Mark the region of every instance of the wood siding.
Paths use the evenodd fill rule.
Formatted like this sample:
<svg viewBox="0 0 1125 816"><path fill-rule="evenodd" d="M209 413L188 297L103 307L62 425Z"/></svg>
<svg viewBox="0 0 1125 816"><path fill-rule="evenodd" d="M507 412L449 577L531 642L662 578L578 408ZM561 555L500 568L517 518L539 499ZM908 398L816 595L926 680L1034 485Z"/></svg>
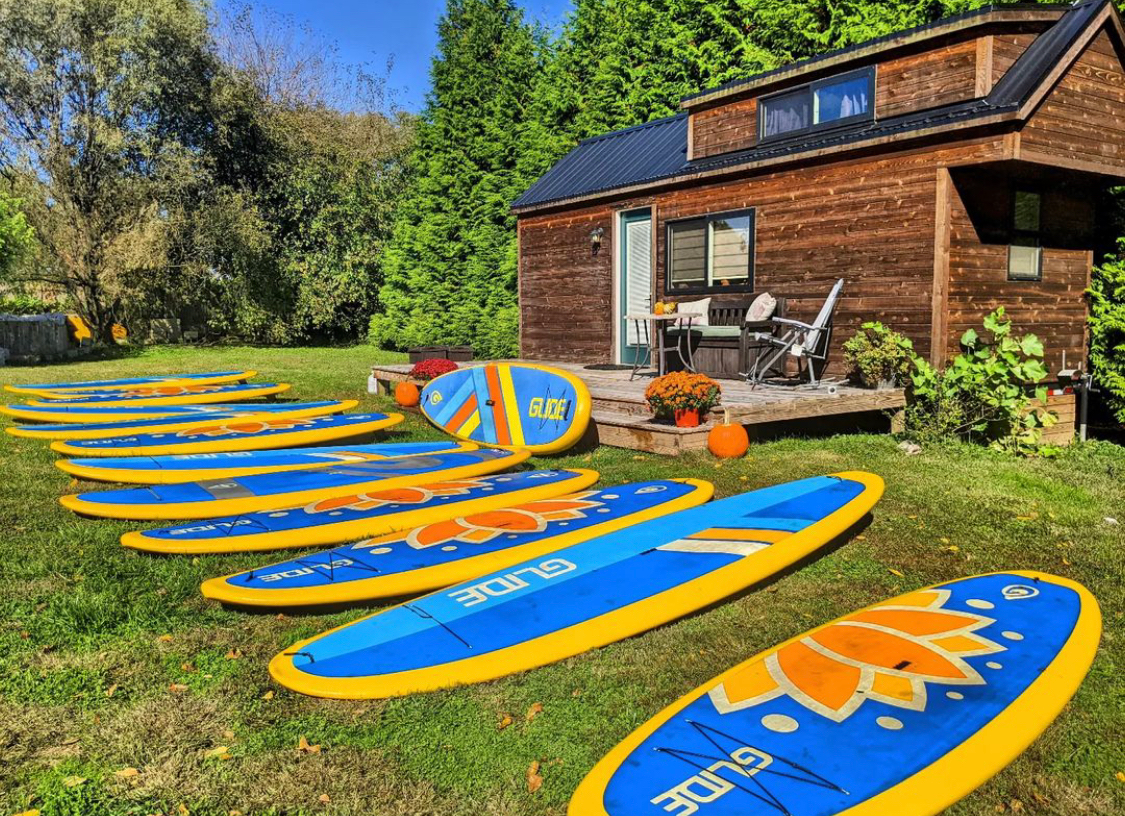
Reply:
<svg viewBox="0 0 1125 816"><path fill-rule="evenodd" d="M690 125L692 136L692 158L697 159L730 152L734 152L755 147L758 141L758 99L749 99L692 114Z"/></svg>
<svg viewBox="0 0 1125 816"><path fill-rule="evenodd" d="M1091 44L1048 96L1021 132L1021 150L1049 161L1054 159L1064 166L1096 165L1125 174L1125 70L1108 34L1104 30Z"/></svg>
<svg viewBox="0 0 1125 816"><path fill-rule="evenodd" d="M878 66L876 85L876 117L884 118L967 100L976 97L978 48L975 38L917 54L883 62Z"/></svg>
<svg viewBox="0 0 1125 816"><path fill-rule="evenodd" d="M1038 33L1012 33L992 36L991 77L990 89L1012 66L1037 37Z"/></svg>

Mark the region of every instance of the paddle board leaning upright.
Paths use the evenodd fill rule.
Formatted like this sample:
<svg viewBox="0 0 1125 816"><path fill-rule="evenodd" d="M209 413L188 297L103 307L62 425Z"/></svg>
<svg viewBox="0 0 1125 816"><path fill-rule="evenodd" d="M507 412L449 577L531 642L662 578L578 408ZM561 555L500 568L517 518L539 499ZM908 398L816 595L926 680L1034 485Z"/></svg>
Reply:
<svg viewBox="0 0 1125 816"><path fill-rule="evenodd" d="M123 534L120 542L126 547L152 553L197 555L287 549L343 543L427 525L459 516L477 514L583 490L597 481L598 473L584 469L527 471L443 481L443 474L432 474L433 479L409 486L367 490L286 509L258 512Z"/></svg>
<svg viewBox="0 0 1125 816"><path fill-rule="evenodd" d="M72 405L86 407L149 406L157 405L202 404L218 402L239 401L277 395L290 389L290 383L248 383L233 385L173 386L142 386L119 391L94 392L77 396L61 396L57 398L32 400L28 404L35 406L56 407Z"/></svg>
<svg viewBox="0 0 1125 816"><path fill-rule="evenodd" d="M566 371L532 364L518 363L496 363L458 369L433 379L422 390L420 404L423 415L440 429L460 439L491 447L525 448L537 454L557 453L569 449L580 440L588 427L592 404L588 389L581 380Z"/></svg>
<svg viewBox="0 0 1125 816"><path fill-rule="evenodd" d="M139 456L63 459L56 460L55 465L61 470L80 479L120 483L147 484L168 484L318 468L405 457L478 449L474 444L450 440L433 442L382 443L349 446L286 448L276 450L220 452L158 456Z"/></svg>
<svg viewBox="0 0 1125 816"><path fill-rule="evenodd" d="M151 386L208 385L223 384L239 382L243 383L256 376L258 372L251 370L239 371L209 372L194 374L186 374L78 382L29 384L23 385L4 385L5 390L14 393L42 396L60 392L81 392L127 390L137 387Z"/></svg>
<svg viewBox="0 0 1125 816"><path fill-rule="evenodd" d="M739 495L643 523L538 557L396 606L296 644L270 661L271 676L284 686L314 696L350 699L389 697L488 680L550 663L642 632L713 604L766 578L809 555L849 529L874 506L884 491L882 479L870 473L850 472L788 483Z"/></svg>
<svg viewBox="0 0 1125 816"><path fill-rule="evenodd" d="M203 596L233 605L288 608L381 599L431 591L618 530L707 502L713 492L713 484L695 480L663 480L628 484L573 494L459 517L422 526L405 533L378 537L268 566L206 581L201 588Z"/></svg>
<svg viewBox="0 0 1125 816"><path fill-rule="evenodd" d="M66 455L94 457L124 457L267 450L371 438L373 434L402 422L402 414L347 414L309 418L277 418L267 415L218 420L176 432L166 433L142 433L90 440L61 440L51 443L52 450Z"/></svg>
<svg viewBox="0 0 1125 816"><path fill-rule="evenodd" d="M492 473L516 466L531 455L526 451L474 450L379 461L301 471L264 474L233 478L66 495L59 498L63 506L81 515L130 520L208 519L221 515L289 508L363 492L412 486L434 480L466 478Z"/></svg>
<svg viewBox="0 0 1125 816"><path fill-rule="evenodd" d="M912 592L836 620L756 656L694 690L631 734L594 767L572 797L569 816L623 816L637 814L786 814L796 816L934 816L978 787L1016 758L1050 725L1079 687L1093 661L1101 632L1101 616L1095 599L1084 587L1065 579L1034 572L1010 572L966 578Z"/></svg>

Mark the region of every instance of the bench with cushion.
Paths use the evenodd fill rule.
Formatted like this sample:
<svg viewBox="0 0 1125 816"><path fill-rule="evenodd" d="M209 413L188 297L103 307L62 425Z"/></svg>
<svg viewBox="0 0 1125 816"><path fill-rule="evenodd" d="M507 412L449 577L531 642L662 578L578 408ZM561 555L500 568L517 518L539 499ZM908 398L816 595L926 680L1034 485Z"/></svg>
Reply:
<svg viewBox="0 0 1125 816"><path fill-rule="evenodd" d="M771 317L785 317L785 298L777 297L775 310L760 321L745 322L749 308L759 294L751 294L737 301L711 299L707 311L707 326L693 322L690 340L693 360L697 371L718 378L741 379L740 374L749 371L762 345L753 339L754 332L771 333L775 327ZM671 322L667 327L666 349L670 349L669 370L673 370L681 363L675 352L677 345L689 342L686 328ZM697 311L693 306L699 301L677 303L678 310Z"/></svg>

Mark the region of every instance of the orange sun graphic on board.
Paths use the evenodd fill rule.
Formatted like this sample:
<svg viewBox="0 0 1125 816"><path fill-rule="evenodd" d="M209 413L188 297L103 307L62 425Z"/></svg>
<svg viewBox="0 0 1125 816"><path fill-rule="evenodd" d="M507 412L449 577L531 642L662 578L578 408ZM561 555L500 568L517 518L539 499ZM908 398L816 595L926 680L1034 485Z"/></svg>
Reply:
<svg viewBox="0 0 1125 816"><path fill-rule="evenodd" d="M308 426L315 424L312 419L273 419L271 420L257 420L205 426L181 431L175 434L179 437L212 436L220 436L232 434L255 434L270 430L285 430Z"/></svg>
<svg viewBox="0 0 1125 816"><path fill-rule="evenodd" d="M191 394L208 393L216 390L221 386L209 385L201 386L155 386L134 388L124 392L124 396L132 397L153 396L175 396Z"/></svg>
<svg viewBox="0 0 1125 816"><path fill-rule="evenodd" d="M924 711L927 700L927 684L964 686L983 685L986 681L965 659L1005 651L1004 647L975 633L994 622L979 614L942 608L951 595L947 590L924 590L898 598L891 603L855 613L774 650L727 679L708 693L720 714L749 708L786 695L806 708L838 723L847 719L868 699L909 710Z"/></svg>
<svg viewBox="0 0 1125 816"><path fill-rule="evenodd" d="M486 482L474 480L463 480L408 487L403 487L327 499L305 506L305 513L319 513L337 510L370 510L391 504L421 504L440 496L468 495L473 489L486 486Z"/></svg>
<svg viewBox="0 0 1125 816"><path fill-rule="evenodd" d="M483 544L505 534L522 534L543 532L551 522L583 519L590 511L602 507L602 503L584 499L591 493L585 493L572 498L537 501L517 507L484 512L428 525L411 530L403 539L410 546L419 550L447 543L458 542L472 544ZM390 535L381 540L396 540L398 535ZM367 543L377 544L380 538Z"/></svg>

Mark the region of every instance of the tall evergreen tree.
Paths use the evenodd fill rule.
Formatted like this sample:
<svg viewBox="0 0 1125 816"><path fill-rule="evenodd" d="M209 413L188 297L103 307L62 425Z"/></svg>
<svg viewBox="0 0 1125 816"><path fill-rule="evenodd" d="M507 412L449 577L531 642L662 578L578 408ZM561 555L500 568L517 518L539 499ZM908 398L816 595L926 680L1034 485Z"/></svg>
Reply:
<svg viewBox="0 0 1125 816"><path fill-rule="evenodd" d="M513 0L450 0L439 26L439 45L431 68L432 88L419 124L411 168L413 183L399 210L397 223L385 261L385 281L380 291L383 313L372 320L371 339L380 345L400 347L434 343L471 343L479 355L493 357L516 355L517 326L515 221L509 206L533 179L517 168L520 135L543 56L543 37L527 23Z"/></svg>

